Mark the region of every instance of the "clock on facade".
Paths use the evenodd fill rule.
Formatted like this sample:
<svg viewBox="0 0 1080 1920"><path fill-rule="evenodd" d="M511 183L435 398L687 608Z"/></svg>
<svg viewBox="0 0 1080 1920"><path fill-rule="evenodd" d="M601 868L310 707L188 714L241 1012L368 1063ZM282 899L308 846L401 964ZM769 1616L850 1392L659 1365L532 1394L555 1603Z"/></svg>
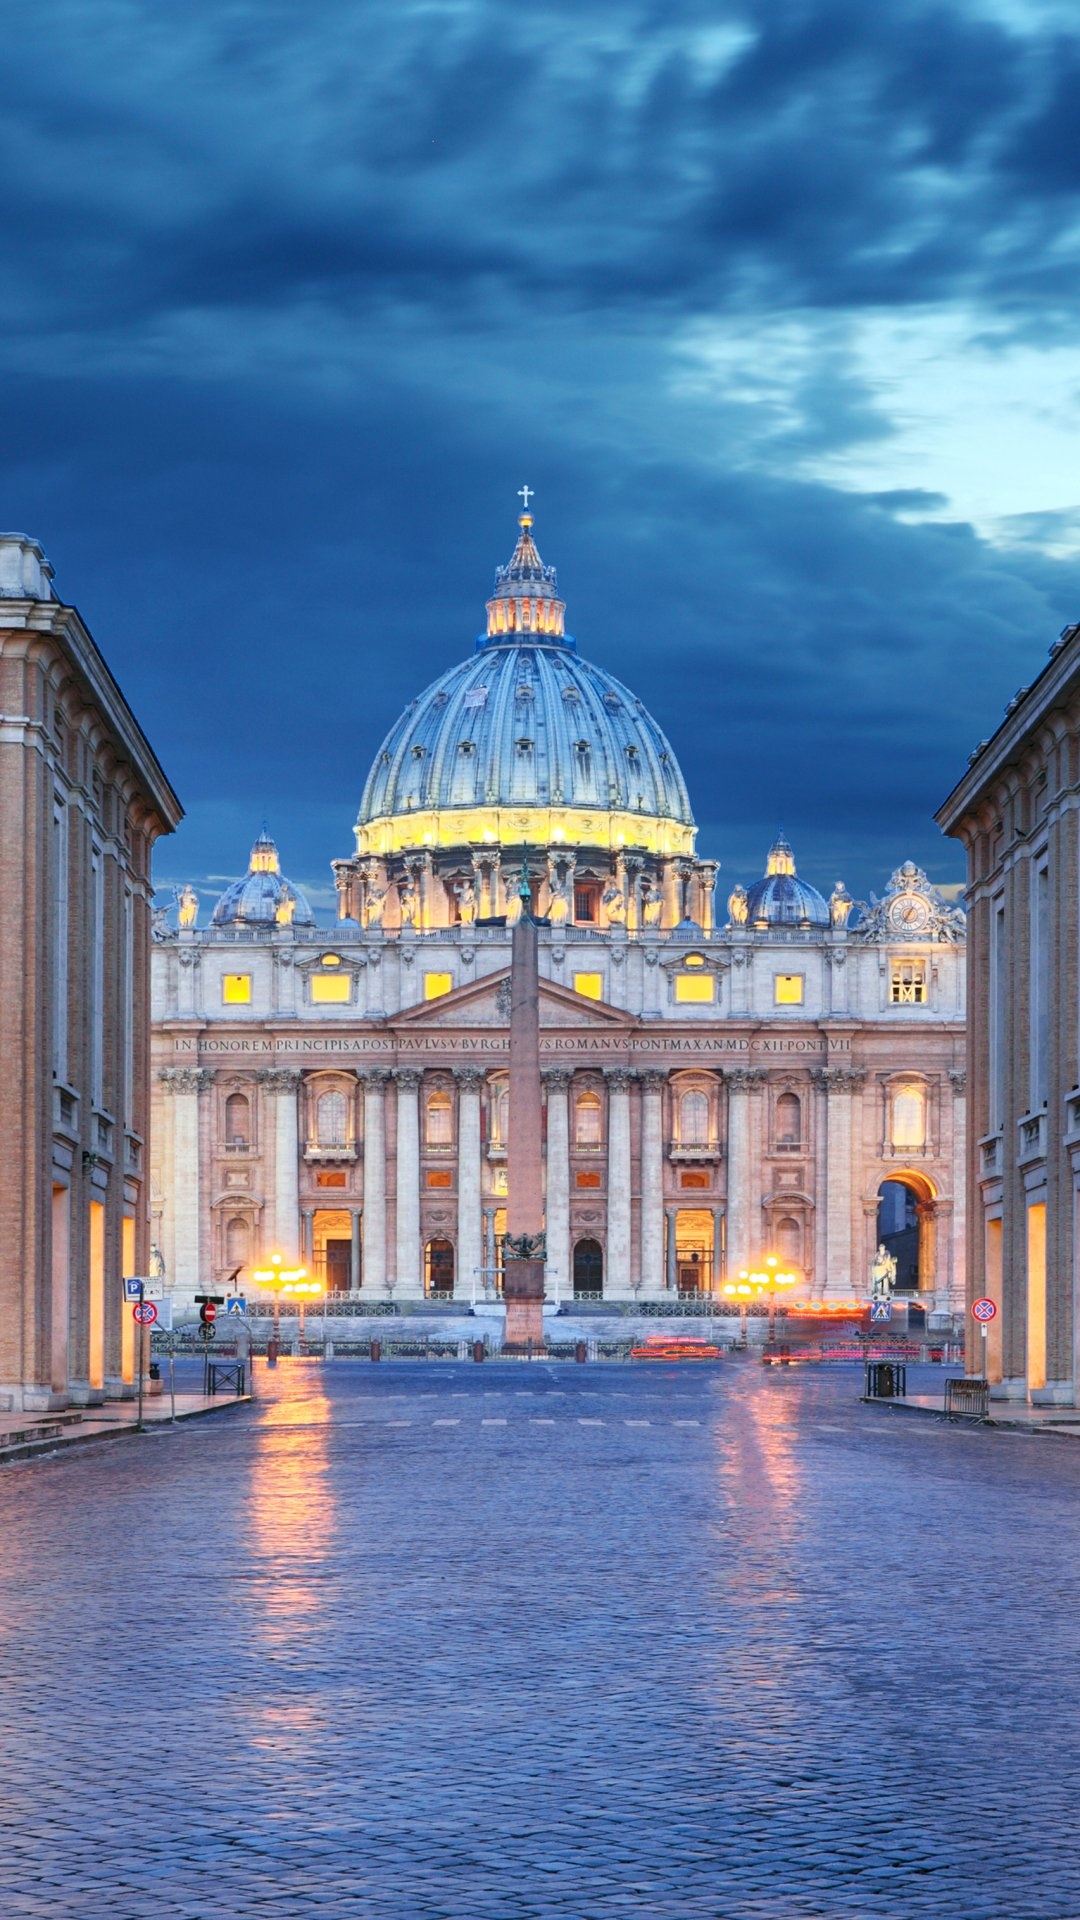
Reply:
<svg viewBox="0 0 1080 1920"><path fill-rule="evenodd" d="M931 917L931 903L925 896L915 893L904 893L893 900L888 907L888 922L891 930L899 934L920 935L927 930Z"/></svg>

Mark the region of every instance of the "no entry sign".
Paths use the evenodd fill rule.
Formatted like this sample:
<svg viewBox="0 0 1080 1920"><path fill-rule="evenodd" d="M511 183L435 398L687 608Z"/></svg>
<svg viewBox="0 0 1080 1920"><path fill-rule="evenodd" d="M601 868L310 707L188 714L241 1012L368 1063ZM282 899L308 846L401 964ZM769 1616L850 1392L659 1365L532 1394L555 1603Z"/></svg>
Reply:
<svg viewBox="0 0 1080 1920"><path fill-rule="evenodd" d="M979 1322L983 1324L990 1322L996 1315L997 1309L994 1301L988 1297L982 1297L974 1302L971 1311L974 1318Z"/></svg>
<svg viewBox="0 0 1080 1920"><path fill-rule="evenodd" d="M153 1302L142 1302L133 1307L133 1318L137 1325L151 1325L158 1319L158 1308Z"/></svg>

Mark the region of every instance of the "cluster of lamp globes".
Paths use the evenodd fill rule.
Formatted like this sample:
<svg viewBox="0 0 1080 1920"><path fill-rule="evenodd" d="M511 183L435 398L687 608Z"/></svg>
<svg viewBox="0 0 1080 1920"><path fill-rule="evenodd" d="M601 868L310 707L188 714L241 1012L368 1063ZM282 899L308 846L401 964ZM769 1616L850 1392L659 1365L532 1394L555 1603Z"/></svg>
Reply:
<svg viewBox="0 0 1080 1920"><path fill-rule="evenodd" d="M277 1292L299 1295L317 1295L323 1293L323 1283L317 1279L310 1278L305 1267L288 1268L284 1267L284 1257L279 1252L269 1255L270 1265L266 1268L253 1270L251 1278L256 1282Z"/></svg>
<svg viewBox="0 0 1080 1920"><path fill-rule="evenodd" d="M779 1259L775 1256L767 1256L763 1262L761 1269L741 1269L735 1282L724 1283L723 1294L730 1296L752 1296L783 1287L795 1286L798 1277L792 1272L779 1271Z"/></svg>

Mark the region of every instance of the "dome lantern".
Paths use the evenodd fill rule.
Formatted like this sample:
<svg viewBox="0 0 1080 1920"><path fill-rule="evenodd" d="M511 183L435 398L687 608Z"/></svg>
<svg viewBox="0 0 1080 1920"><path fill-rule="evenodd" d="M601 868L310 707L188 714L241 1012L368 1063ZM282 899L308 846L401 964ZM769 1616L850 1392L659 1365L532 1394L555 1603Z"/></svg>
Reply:
<svg viewBox="0 0 1080 1920"><path fill-rule="evenodd" d="M265 926L315 926L314 915L303 893L282 875L276 844L263 826L252 848L246 875L232 883L219 898L210 925L220 927Z"/></svg>

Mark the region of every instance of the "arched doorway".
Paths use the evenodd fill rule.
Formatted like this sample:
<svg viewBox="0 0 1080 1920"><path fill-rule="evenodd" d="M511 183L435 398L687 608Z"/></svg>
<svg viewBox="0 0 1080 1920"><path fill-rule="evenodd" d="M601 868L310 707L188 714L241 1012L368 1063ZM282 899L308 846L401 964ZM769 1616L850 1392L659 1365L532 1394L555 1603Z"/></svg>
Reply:
<svg viewBox="0 0 1080 1920"><path fill-rule="evenodd" d="M573 1286L574 1296L602 1295L603 1285L603 1253L600 1244L594 1239L582 1239L575 1244L573 1259Z"/></svg>
<svg viewBox="0 0 1080 1920"><path fill-rule="evenodd" d="M429 1297L440 1298L453 1297L455 1261L453 1243L443 1238L435 1238L428 1242L425 1251L425 1292Z"/></svg>
<svg viewBox="0 0 1080 1920"><path fill-rule="evenodd" d="M934 1194L929 1181L923 1176L904 1173L893 1176L880 1183L877 1192L876 1245L883 1244L897 1261L895 1292L912 1293L933 1288L935 1251L933 1242Z"/></svg>

